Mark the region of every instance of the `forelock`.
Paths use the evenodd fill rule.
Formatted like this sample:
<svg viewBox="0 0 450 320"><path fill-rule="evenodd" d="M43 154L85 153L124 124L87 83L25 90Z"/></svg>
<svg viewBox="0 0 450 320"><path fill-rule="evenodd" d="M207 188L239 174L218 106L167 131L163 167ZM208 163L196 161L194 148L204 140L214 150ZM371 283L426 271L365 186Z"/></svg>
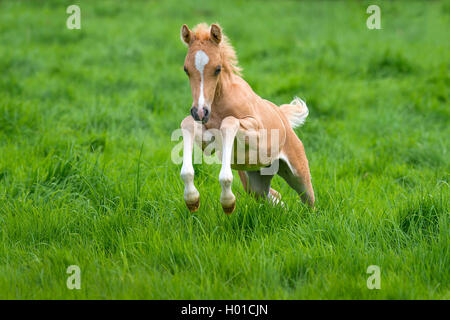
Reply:
<svg viewBox="0 0 450 320"><path fill-rule="evenodd" d="M193 28L193 32L196 40L204 41L205 40L210 40L210 27L205 23L200 23Z"/></svg>

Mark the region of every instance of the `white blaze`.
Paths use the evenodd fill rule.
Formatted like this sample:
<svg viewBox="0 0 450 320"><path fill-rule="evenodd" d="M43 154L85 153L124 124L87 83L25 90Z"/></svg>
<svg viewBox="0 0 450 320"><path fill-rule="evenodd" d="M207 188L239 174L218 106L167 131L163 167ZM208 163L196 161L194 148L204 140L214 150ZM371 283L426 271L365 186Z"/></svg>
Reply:
<svg viewBox="0 0 450 320"><path fill-rule="evenodd" d="M209 62L209 58L204 51L200 50L196 52L195 59L195 65L196 69L200 72L201 76L201 82L199 99L198 104L198 108L199 110L204 107L205 101L203 87L204 80L203 79L203 73L205 65Z"/></svg>

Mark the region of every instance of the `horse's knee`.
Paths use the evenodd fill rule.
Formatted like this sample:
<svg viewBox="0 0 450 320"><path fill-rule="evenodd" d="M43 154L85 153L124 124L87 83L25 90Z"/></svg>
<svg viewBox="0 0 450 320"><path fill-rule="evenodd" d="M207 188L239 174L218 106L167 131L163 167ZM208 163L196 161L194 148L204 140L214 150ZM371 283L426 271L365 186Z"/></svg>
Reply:
<svg viewBox="0 0 450 320"><path fill-rule="evenodd" d="M183 129L193 129L195 120L190 116L188 116L182 120L180 124L180 127Z"/></svg>

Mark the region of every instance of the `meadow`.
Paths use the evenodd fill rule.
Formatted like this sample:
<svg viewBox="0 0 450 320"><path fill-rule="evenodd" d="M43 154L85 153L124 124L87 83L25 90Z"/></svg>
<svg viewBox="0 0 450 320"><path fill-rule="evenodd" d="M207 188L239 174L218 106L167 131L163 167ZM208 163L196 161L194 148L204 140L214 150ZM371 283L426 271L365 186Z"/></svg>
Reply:
<svg viewBox="0 0 450 320"><path fill-rule="evenodd" d="M67 9L72 1L4 1L0 2L0 299L450 299L449 193L450 79L450 1L203 1L75 1L81 7L81 30L66 29ZM195 183L202 197L199 211L191 215L183 202L183 183L179 175L181 166L171 161L171 150L179 141L170 141L171 133L189 113L192 101L188 80L182 69L186 50L178 35L183 22L191 27L200 22L219 22L235 47L245 79L259 95L281 105L297 95L305 100L311 112L304 126L296 129L308 156L316 198L317 210L308 209L278 176L272 186L282 194L287 210L253 198L244 192L236 171L232 191L238 196L235 213L227 217L220 206L219 165L195 165ZM368 4L380 5L382 30L369 30L366 26ZM81 290L69 290L66 284L70 264L81 268ZM381 290L369 290L366 284L370 264L380 266Z"/></svg>

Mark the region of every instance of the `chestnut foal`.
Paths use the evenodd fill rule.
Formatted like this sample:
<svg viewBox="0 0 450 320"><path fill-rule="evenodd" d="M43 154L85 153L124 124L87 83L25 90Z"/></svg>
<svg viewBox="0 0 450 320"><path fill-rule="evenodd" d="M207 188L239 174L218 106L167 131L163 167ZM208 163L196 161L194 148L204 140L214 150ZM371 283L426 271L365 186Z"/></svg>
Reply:
<svg viewBox="0 0 450 320"><path fill-rule="evenodd" d="M185 184L184 201L191 212L198 210L200 195L194 185L194 172L192 161L194 140L204 149L212 142L219 143L218 153L221 160L219 179L222 188L220 201L225 213L230 214L235 209L235 197L231 189L233 177L232 169L237 169L245 190L259 197L264 197L276 203L280 203L280 195L270 187L272 177L277 173L299 194L302 201L314 207L314 196L308 164L303 145L292 129L303 124L308 114L308 108L302 100L296 98L289 104L278 106L258 96L241 77L235 52L218 24L209 26L203 23L196 26L192 31L184 24L181 29L181 39L189 47L185 60L184 69L189 78L193 100L191 115L185 118L181 124L183 135L183 161L181 176ZM244 155L240 162L236 150L238 139L244 146ZM249 161L252 148L260 154L255 161ZM276 161L276 171L263 172L267 167L271 168ZM261 151L265 154L270 156L261 157ZM264 138L261 132L267 133ZM214 130L220 133L215 135Z"/></svg>

